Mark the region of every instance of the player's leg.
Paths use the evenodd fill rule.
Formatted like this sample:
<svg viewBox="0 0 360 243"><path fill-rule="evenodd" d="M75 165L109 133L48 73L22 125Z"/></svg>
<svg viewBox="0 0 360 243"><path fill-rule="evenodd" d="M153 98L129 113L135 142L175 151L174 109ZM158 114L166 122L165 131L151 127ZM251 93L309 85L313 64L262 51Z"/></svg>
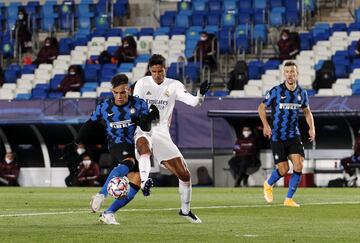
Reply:
<svg viewBox="0 0 360 243"><path fill-rule="evenodd" d="M127 196L127 197L119 199L115 199L115 201L101 214L99 219L102 223L109 224L119 224L116 220L114 214L120 209L128 204L135 196L139 190L140 188L140 177L139 172L129 172L128 176L130 183L130 190Z"/></svg>
<svg viewBox="0 0 360 243"><path fill-rule="evenodd" d="M201 223L202 221L195 215L191 212L190 207L191 198L192 192L192 187L190 173L187 167L186 163L182 157L178 157L168 160L162 161L162 164L171 172L178 177L179 181L179 190L181 201L181 207L179 215L184 217L192 223Z"/></svg>
<svg viewBox="0 0 360 243"><path fill-rule="evenodd" d="M134 145L128 144L114 144L110 149L110 153L117 163L119 163L117 167L113 168L108 177L106 181L98 193L92 197L90 204L91 210L94 212L98 212L104 200L107 195L107 186L110 180L115 177L122 177L126 175L134 168L135 162L134 156L135 150Z"/></svg>
<svg viewBox="0 0 360 243"><path fill-rule="evenodd" d="M141 188L144 195L145 196L149 196L151 192L151 187L153 186L153 182L151 178L149 178L149 176L151 168L151 162L150 158L151 154L151 145L149 137L147 136L142 135L142 136L137 137L135 141L136 141L137 160L139 161L139 168L141 183Z"/></svg>
<svg viewBox="0 0 360 243"><path fill-rule="evenodd" d="M287 206L295 207L299 207L299 204L298 204L292 199L296 191L301 179L303 165L304 155L304 150L302 142L298 139L292 139L288 149L289 151L289 157L292 162L293 166L293 173L290 178L288 191L287 196L284 202L284 205Z"/></svg>
<svg viewBox="0 0 360 243"><path fill-rule="evenodd" d="M303 156L299 154L290 154L289 157L293 164L293 172L290 178L288 191L286 199L284 201L284 205L286 206L295 207L299 207L300 205L298 204L292 199L297 189L301 179L303 164Z"/></svg>
<svg viewBox="0 0 360 243"><path fill-rule="evenodd" d="M285 147L283 142L273 142L272 140L271 144L274 160L276 167L272 172L270 177L265 181L263 187L265 200L269 203L273 201L273 185L282 177L286 174L289 169L289 166L287 160L287 155L285 151Z"/></svg>

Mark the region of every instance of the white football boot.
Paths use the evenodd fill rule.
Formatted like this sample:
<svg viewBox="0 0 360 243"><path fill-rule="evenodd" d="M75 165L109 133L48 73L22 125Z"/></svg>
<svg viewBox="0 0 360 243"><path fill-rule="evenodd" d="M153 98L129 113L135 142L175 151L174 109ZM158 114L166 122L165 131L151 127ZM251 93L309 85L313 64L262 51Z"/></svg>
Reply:
<svg viewBox="0 0 360 243"><path fill-rule="evenodd" d="M103 202L104 202L105 198L106 197L102 194L98 193L96 195L92 196L92 198L90 202L90 207L92 211L93 212L95 213L99 211Z"/></svg>

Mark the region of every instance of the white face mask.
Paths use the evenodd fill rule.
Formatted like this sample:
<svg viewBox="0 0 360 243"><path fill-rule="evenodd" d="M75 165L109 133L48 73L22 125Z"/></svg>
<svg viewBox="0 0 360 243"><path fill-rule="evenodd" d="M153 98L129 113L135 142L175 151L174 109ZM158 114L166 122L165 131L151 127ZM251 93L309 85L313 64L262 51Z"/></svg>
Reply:
<svg viewBox="0 0 360 243"><path fill-rule="evenodd" d="M201 41L206 41L207 39L208 38L203 36L199 39L201 39Z"/></svg>
<svg viewBox="0 0 360 243"><path fill-rule="evenodd" d="M50 43L45 43L45 46L49 47L50 45Z"/></svg>
<svg viewBox="0 0 360 243"><path fill-rule="evenodd" d="M24 15L18 15L18 17L21 21L22 20L24 19Z"/></svg>
<svg viewBox="0 0 360 243"><path fill-rule="evenodd" d="M91 160L83 160L82 162L85 167L88 168L90 166L91 162Z"/></svg>
<svg viewBox="0 0 360 243"><path fill-rule="evenodd" d="M75 75L77 73L73 71L72 71L68 73L71 75Z"/></svg>
<svg viewBox="0 0 360 243"><path fill-rule="evenodd" d="M83 154L86 150L83 148L77 148L77 150L76 150L79 155Z"/></svg>
<svg viewBox="0 0 360 243"><path fill-rule="evenodd" d="M130 45L128 44L123 44L124 47L128 47Z"/></svg>
<svg viewBox="0 0 360 243"><path fill-rule="evenodd" d="M243 131L243 133L242 133L245 138L249 137L250 136L252 132L250 131Z"/></svg>
<svg viewBox="0 0 360 243"><path fill-rule="evenodd" d="M6 163L9 164L13 161L7 158L5 158Z"/></svg>
<svg viewBox="0 0 360 243"><path fill-rule="evenodd" d="M289 38L286 36L282 36L283 41L284 40L287 40Z"/></svg>

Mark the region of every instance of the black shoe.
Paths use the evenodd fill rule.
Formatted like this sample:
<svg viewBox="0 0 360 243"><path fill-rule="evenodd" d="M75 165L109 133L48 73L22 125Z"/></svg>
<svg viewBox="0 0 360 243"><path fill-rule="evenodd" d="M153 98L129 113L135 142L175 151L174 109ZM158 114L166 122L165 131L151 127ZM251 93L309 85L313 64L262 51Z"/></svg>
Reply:
<svg viewBox="0 0 360 243"><path fill-rule="evenodd" d="M201 219L200 219L190 211L189 212L188 214L183 214L182 210L180 208L179 215L187 219L189 222L194 223L202 223Z"/></svg>
<svg viewBox="0 0 360 243"><path fill-rule="evenodd" d="M149 196L151 193L151 188L152 188L154 184L152 178L148 178L144 183L142 190L144 196Z"/></svg>

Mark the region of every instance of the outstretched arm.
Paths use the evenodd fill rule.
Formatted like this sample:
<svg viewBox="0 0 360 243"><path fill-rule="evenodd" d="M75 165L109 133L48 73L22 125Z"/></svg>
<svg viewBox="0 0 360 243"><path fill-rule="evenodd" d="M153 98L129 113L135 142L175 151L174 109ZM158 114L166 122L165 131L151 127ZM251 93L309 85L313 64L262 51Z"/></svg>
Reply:
<svg viewBox="0 0 360 243"><path fill-rule="evenodd" d="M179 82L178 86L176 90L177 91L177 95L176 99L183 102L188 105L195 107L197 107L201 105L203 101L205 93L209 90L210 86L210 83L206 80L200 84L200 87L197 96L194 96L187 91L184 86Z"/></svg>

